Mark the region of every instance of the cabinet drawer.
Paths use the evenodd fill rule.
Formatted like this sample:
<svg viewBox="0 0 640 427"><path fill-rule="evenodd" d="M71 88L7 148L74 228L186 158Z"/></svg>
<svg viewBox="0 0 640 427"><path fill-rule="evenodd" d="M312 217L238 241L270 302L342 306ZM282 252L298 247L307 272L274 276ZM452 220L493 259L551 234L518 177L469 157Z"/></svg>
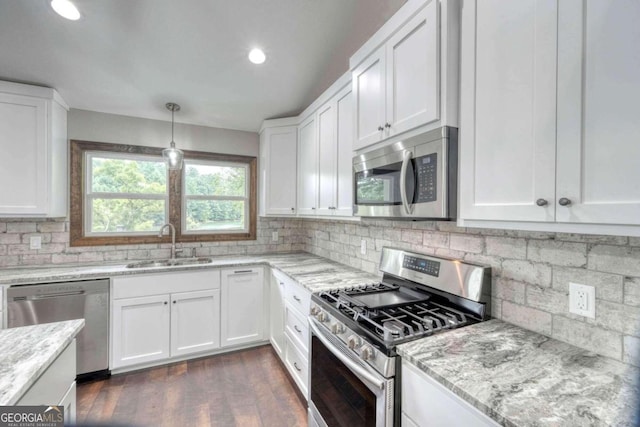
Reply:
<svg viewBox="0 0 640 427"><path fill-rule="evenodd" d="M193 291L216 289L220 289L220 270L203 270L199 271L163 272L155 274L117 277L112 278L112 294L114 299L130 298Z"/></svg>
<svg viewBox="0 0 640 427"><path fill-rule="evenodd" d="M305 317L309 314L310 306L311 293L298 284L294 280L290 280L285 283L285 301L291 304L292 307L299 312L302 317Z"/></svg>
<svg viewBox="0 0 640 427"><path fill-rule="evenodd" d="M298 346L306 353L308 353L309 334L307 318L300 315L297 310L293 309L290 303L287 303L285 307L285 321L286 329L292 338L296 341Z"/></svg>
<svg viewBox="0 0 640 427"><path fill-rule="evenodd" d="M305 399L308 395L308 364L307 359L300 351L289 336L285 334L285 363L294 380L305 397Z"/></svg>

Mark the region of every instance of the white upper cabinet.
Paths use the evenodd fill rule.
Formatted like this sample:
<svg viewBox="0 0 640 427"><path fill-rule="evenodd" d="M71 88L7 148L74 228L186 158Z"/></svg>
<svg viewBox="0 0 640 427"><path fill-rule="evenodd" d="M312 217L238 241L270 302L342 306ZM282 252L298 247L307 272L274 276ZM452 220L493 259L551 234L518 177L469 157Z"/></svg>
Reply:
<svg viewBox="0 0 640 427"><path fill-rule="evenodd" d="M67 106L54 89L4 82L0 82L0 148L3 154L0 158L0 217L65 217L67 213Z"/></svg>
<svg viewBox="0 0 640 427"><path fill-rule="evenodd" d="M260 215L296 215L296 191L297 181L296 177L297 149L297 126L276 126L264 128L261 133L260 148L261 177L260 182L261 186L260 195Z"/></svg>
<svg viewBox="0 0 640 427"><path fill-rule="evenodd" d="M353 118L353 99L351 87L349 85L335 96L336 114L336 133L337 155L337 175L336 200L334 204L334 214L342 216L353 216L353 210L353 129L354 125Z"/></svg>
<svg viewBox="0 0 640 427"><path fill-rule="evenodd" d="M299 125L298 130L298 211L299 215L315 215L317 210L318 202L318 145L316 123L316 117L313 115Z"/></svg>
<svg viewBox="0 0 640 427"><path fill-rule="evenodd" d="M459 2L455 0L444 1L430 0L407 2L351 59L355 120L355 132L354 150L358 150L379 142L421 127L421 131L445 125L457 127L458 64Z"/></svg>
<svg viewBox="0 0 640 427"><path fill-rule="evenodd" d="M628 47L640 45L640 29L634 20L640 13L640 3L619 1L603 2L595 0L521 0L514 2L491 0L465 1L462 13L460 171L460 225L554 231L640 235L640 145L637 141L640 130L640 88L637 75L640 68L640 56L632 54Z"/></svg>
<svg viewBox="0 0 640 427"><path fill-rule="evenodd" d="M461 213L462 218L525 221L554 221L555 173L556 32L557 22L557 7L554 0L521 0L510 2L495 0L465 1L463 10L461 94L462 92L460 169ZM543 200L547 203L538 207L537 200Z"/></svg>
<svg viewBox="0 0 640 427"><path fill-rule="evenodd" d="M565 197L571 204L556 207L556 221L563 222L622 224L640 224L640 56L637 51L640 44L640 27L637 22L640 15L640 1L561 0L559 4L558 45L558 123L557 144L558 148L556 202Z"/></svg>
<svg viewBox="0 0 640 427"><path fill-rule="evenodd" d="M331 215L335 207L337 179L337 158L336 129L336 103L332 100L320 108L316 114L318 129L318 146L319 152L318 159L319 181L318 206L317 215Z"/></svg>

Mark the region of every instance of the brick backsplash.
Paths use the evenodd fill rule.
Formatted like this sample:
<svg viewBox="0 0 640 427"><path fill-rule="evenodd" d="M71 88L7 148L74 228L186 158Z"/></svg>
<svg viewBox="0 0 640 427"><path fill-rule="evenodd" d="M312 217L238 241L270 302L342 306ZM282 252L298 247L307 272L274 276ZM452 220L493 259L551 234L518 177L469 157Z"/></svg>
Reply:
<svg viewBox="0 0 640 427"><path fill-rule="evenodd" d="M377 273L381 247L390 246L490 265L493 273L492 316L626 363L640 366L640 239L633 237L461 228L450 222L374 220L349 221L278 218L259 218L256 241L197 243L184 244L188 248L195 248L196 256L240 255L304 250L371 273ZM169 246L165 244L104 246L94 247L69 247L67 220L21 220L0 221L0 266L109 262L169 257ZM596 319L589 319L568 313L569 281L594 286L596 291ZM35 234L42 236L42 250L29 250L29 237ZM367 254L360 254L361 239L367 243ZM278 242L271 242L272 231L278 231Z"/></svg>
<svg viewBox="0 0 640 427"><path fill-rule="evenodd" d="M372 273L377 272L381 248L386 245L423 253L458 258L491 266L493 275L492 300L492 316L628 364L640 365L640 239L629 237L461 228L451 222L371 220L367 219L360 222L321 220L305 220L299 230L305 237L305 250ZM596 319L589 319L568 313L569 281L594 286L596 291ZM360 253L361 239L367 243L366 256Z"/></svg>
<svg viewBox="0 0 640 427"><path fill-rule="evenodd" d="M0 223L0 267L13 267L31 265L108 262L165 258L170 257L170 244L153 244L73 247L69 246L69 223L66 219L46 220L10 219ZM257 225L257 239L248 241L187 243L178 246L191 249L198 256L241 255L271 252L287 252L304 250L306 242L297 228L301 226L301 221L287 221L260 218ZM41 235L42 247L38 251L28 248L31 235ZM278 231L278 242L271 242L273 231Z"/></svg>

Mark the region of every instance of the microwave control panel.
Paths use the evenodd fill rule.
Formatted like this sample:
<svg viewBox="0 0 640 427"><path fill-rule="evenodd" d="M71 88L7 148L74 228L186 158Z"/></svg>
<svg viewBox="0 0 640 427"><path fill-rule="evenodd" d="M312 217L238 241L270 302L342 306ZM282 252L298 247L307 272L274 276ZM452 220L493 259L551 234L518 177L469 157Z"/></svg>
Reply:
<svg viewBox="0 0 640 427"><path fill-rule="evenodd" d="M415 271L436 277L439 277L440 262L417 257L406 255L403 258L403 268Z"/></svg>
<svg viewBox="0 0 640 427"><path fill-rule="evenodd" d="M414 203L432 202L437 200L437 189L438 185L437 178L437 153L427 155L415 158L415 167L417 183L417 187L414 198Z"/></svg>

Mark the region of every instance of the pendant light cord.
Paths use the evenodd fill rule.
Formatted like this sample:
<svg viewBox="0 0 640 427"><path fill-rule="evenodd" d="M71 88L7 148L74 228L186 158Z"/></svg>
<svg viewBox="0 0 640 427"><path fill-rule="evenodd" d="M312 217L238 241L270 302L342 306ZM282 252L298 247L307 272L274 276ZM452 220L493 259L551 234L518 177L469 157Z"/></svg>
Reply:
<svg viewBox="0 0 640 427"><path fill-rule="evenodd" d="M172 139L171 143L174 144L174 120L175 108L173 108L171 109L172 113Z"/></svg>

